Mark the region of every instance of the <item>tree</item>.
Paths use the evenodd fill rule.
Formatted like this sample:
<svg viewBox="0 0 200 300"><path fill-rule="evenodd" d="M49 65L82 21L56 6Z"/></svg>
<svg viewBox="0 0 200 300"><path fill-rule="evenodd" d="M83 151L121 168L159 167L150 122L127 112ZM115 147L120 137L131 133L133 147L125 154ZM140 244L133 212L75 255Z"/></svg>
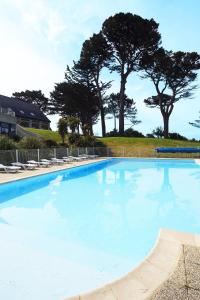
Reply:
<svg viewBox="0 0 200 300"><path fill-rule="evenodd" d="M43 94L41 90L35 90L29 91L31 90L26 90L24 91L19 92L15 92L11 95L15 98L17 98L25 102L37 105L43 112L48 112L48 105L49 99Z"/></svg>
<svg viewBox="0 0 200 300"><path fill-rule="evenodd" d="M137 120L137 111L136 104L133 99L128 98L128 97L125 93L124 98L124 117L130 121L132 125L133 126L138 124L142 121ZM120 105L120 95L118 92L117 94L113 93L107 98L107 105L106 114L111 114L113 115L114 123L114 130L116 130L116 121L119 117Z"/></svg>
<svg viewBox="0 0 200 300"><path fill-rule="evenodd" d="M194 122L189 122L189 124L197 128L200 128L200 116L198 120L197 118Z"/></svg>
<svg viewBox="0 0 200 300"><path fill-rule="evenodd" d="M148 98L144 100L147 106L154 108L154 107L158 107L160 110L163 118L164 128L164 137L168 139L169 131L169 119L172 112L174 108L175 103L182 99L191 98L193 90L197 88L193 83L197 77L197 72L200 68L200 56L195 52L183 52L179 51L177 52L167 51L162 48L160 48L151 55L146 53L141 61L141 67L145 72L144 78L150 78L154 85L156 90L157 95Z"/></svg>
<svg viewBox="0 0 200 300"><path fill-rule="evenodd" d="M54 90L51 94L50 103L49 107L52 114L54 113L58 113L65 117L75 117L79 119L81 124L81 127L84 131L84 126L89 126L89 131L92 136L93 132L92 127L96 122L99 114L98 101L96 95L88 90L87 87L82 84L63 82L56 84Z"/></svg>
<svg viewBox="0 0 200 300"><path fill-rule="evenodd" d="M140 63L140 61L143 56L144 52L152 53L157 49L160 39L160 35L158 32L158 24L152 19L148 20L144 19L137 15L133 15L130 13L119 13L115 15L108 18L103 24L102 31L106 39L108 44L112 50L113 63L109 67L111 71L117 71L120 75L120 97L119 104L120 102L119 117L119 131L122 136L124 133L124 116L125 96L125 92L127 80L129 75L134 71L138 71Z"/></svg>
<svg viewBox="0 0 200 300"><path fill-rule="evenodd" d="M152 135L158 138L163 138L163 128L161 127L157 127L152 131Z"/></svg>
<svg viewBox="0 0 200 300"><path fill-rule="evenodd" d="M68 123L66 119L64 118L60 118L58 122L58 131L62 139L62 140L63 145L65 141L65 137L68 132Z"/></svg>
<svg viewBox="0 0 200 300"><path fill-rule="evenodd" d="M94 35L89 39L84 42L82 48L80 57L80 61L78 62L77 67L82 70L88 73L93 83L98 97L99 103L100 112L102 129L102 136L105 136L106 132L105 118L104 103L104 98L103 96L105 92L110 86L110 82L102 82L100 79L101 72L104 67L108 67L111 57L112 51L111 53L111 48L104 37L101 32Z"/></svg>
<svg viewBox="0 0 200 300"><path fill-rule="evenodd" d="M67 118L67 122L70 129L73 134L76 132L76 129L79 133L79 129L80 119L78 117L70 116L68 117Z"/></svg>

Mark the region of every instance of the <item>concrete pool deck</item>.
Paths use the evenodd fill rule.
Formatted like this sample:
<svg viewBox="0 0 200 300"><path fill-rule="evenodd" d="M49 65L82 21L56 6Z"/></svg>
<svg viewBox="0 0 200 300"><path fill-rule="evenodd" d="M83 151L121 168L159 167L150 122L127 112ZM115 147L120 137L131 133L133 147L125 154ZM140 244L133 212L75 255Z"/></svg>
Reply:
<svg viewBox="0 0 200 300"><path fill-rule="evenodd" d="M162 228L155 246L147 258L137 267L131 272L122 278L90 293L76 296L76 297L67 298L64 300L145 300L200 300L200 235L179 232L163 229Z"/></svg>
<svg viewBox="0 0 200 300"><path fill-rule="evenodd" d="M37 169L33 170L19 170L19 172L15 173L7 173L1 170L0 173L0 184L3 183L7 183L9 182L27 178L40 175L47 174L49 173L67 169L71 168L85 165L93 163L104 160L103 158L99 158L97 159L89 159L78 162L74 162L66 163L62 165L53 165L49 167L38 167Z"/></svg>

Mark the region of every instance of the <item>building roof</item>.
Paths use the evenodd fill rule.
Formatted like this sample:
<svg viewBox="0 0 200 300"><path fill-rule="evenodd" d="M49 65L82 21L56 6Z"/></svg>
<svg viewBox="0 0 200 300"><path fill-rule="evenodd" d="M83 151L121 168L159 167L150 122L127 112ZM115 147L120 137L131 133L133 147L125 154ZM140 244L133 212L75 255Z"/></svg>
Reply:
<svg viewBox="0 0 200 300"><path fill-rule="evenodd" d="M38 106L33 104L27 103L17 98L9 97L1 95L0 96L0 107L1 107L13 110L15 113L16 117L23 118L33 119L45 122L51 122L39 108Z"/></svg>

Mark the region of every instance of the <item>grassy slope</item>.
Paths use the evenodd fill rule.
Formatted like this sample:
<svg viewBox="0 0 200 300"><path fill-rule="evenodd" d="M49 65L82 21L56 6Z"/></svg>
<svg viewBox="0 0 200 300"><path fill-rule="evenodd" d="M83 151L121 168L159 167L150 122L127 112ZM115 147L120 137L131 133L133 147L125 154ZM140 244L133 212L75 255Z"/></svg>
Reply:
<svg viewBox="0 0 200 300"><path fill-rule="evenodd" d="M200 147L200 142L185 141L173 140L169 139L165 140L164 139L142 138L135 138L117 137L114 137L110 138L99 138L98 140L108 147L112 148L113 155L120 156L122 152L122 147L126 147L126 151L125 155L128 156L155 156L155 148L158 147ZM183 154L178 155L170 154L159 154L159 156L171 157L178 156L183 157ZM192 156L187 154L184 156ZM196 153L194 156L198 156Z"/></svg>
<svg viewBox="0 0 200 300"><path fill-rule="evenodd" d="M59 132L54 131L41 129L29 128L25 128L25 130L30 131L39 135L46 140L51 139L59 143L60 141L61 143L61 139L59 134L57 133Z"/></svg>
<svg viewBox="0 0 200 300"><path fill-rule="evenodd" d="M106 146L111 148L114 155L118 156L122 155L122 147L126 147L126 156L155 156L155 147L200 147L200 142L185 141L173 140L169 139L165 140L164 139L142 138L138 138L116 137L108 137L106 138L99 138L97 139L102 146ZM40 135L45 139L50 139L54 140L59 143L61 139L58 132L47 130L38 129L30 128L25 128L25 129ZM179 156L177 155L169 154L169 155L163 154L168 157ZM183 157L182 153L180 156Z"/></svg>

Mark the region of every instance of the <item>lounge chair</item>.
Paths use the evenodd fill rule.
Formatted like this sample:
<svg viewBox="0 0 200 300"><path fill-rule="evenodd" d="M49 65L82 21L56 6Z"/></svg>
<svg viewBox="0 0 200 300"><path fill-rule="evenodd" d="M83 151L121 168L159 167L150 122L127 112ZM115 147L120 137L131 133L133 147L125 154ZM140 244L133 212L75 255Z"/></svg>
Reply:
<svg viewBox="0 0 200 300"><path fill-rule="evenodd" d="M51 158L52 162L56 164L63 164L66 162L64 160L55 158Z"/></svg>
<svg viewBox="0 0 200 300"><path fill-rule="evenodd" d="M37 165L35 164L27 163L29 164L24 164L20 162L15 162L10 164L13 166L19 167L25 170L27 169L31 170L36 169Z"/></svg>
<svg viewBox="0 0 200 300"><path fill-rule="evenodd" d="M34 160L29 160L28 163L33 164L39 167L42 166L48 167L50 164L51 163L45 162L38 162Z"/></svg>
<svg viewBox="0 0 200 300"><path fill-rule="evenodd" d="M68 163L73 162L73 159L68 157L62 157L62 159L63 161Z"/></svg>
<svg viewBox="0 0 200 300"><path fill-rule="evenodd" d="M53 161L51 160L45 159L41 159L41 162L39 163L43 163L51 165L53 164Z"/></svg>
<svg viewBox="0 0 200 300"><path fill-rule="evenodd" d="M82 155L78 155L78 157L83 159L84 160L88 159L88 156L84 154Z"/></svg>
<svg viewBox="0 0 200 300"><path fill-rule="evenodd" d="M82 161L84 159L80 157L70 156L68 157L72 159L75 161Z"/></svg>
<svg viewBox="0 0 200 300"><path fill-rule="evenodd" d="M2 164L0 164L0 169L2 169L7 173L14 173L18 172L21 168L16 166L6 166Z"/></svg>

